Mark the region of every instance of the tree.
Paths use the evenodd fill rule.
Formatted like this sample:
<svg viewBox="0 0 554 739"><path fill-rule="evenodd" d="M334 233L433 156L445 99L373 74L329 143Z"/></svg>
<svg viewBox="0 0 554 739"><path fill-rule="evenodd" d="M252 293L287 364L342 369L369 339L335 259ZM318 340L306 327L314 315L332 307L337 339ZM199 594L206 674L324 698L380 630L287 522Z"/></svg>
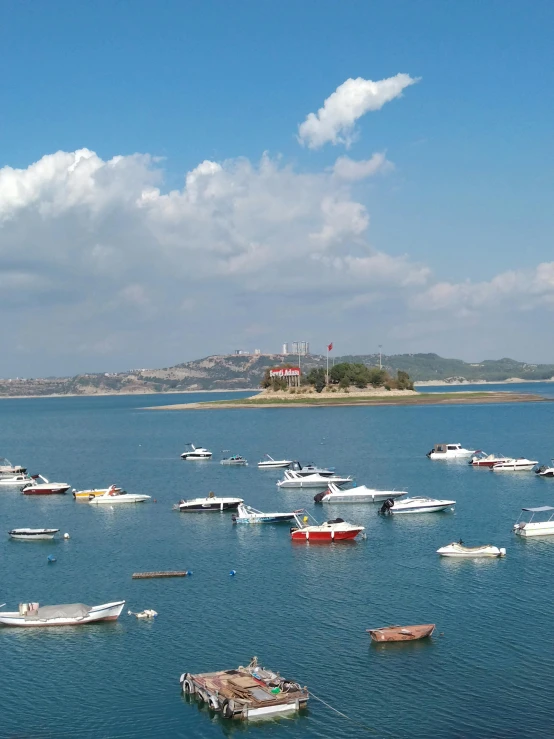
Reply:
<svg viewBox="0 0 554 739"><path fill-rule="evenodd" d="M383 386L388 377L386 371L382 369L376 367L369 370L369 383L374 387L379 387Z"/></svg>
<svg viewBox="0 0 554 739"><path fill-rule="evenodd" d="M314 389L315 387L316 392L321 393L326 386L326 381L325 376L321 377L322 376L318 376L314 384Z"/></svg>
<svg viewBox="0 0 554 739"><path fill-rule="evenodd" d="M317 382L318 384L322 381L324 386L326 383L326 374L324 368L313 368L308 374L306 378L307 382L311 385L315 387Z"/></svg>
<svg viewBox="0 0 554 739"><path fill-rule="evenodd" d="M413 390L414 386L413 381L411 381L408 373L402 370L398 370L397 375L397 385L398 389L405 390Z"/></svg>

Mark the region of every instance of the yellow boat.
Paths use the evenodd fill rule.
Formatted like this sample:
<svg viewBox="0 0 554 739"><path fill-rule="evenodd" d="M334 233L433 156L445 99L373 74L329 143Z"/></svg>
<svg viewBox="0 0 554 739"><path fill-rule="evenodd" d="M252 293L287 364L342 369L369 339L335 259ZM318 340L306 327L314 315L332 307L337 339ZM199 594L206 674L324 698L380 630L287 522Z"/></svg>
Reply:
<svg viewBox="0 0 554 739"><path fill-rule="evenodd" d="M110 488L106 488L102 489L95 489L79 491L73 490L73 496L75 500L80 501L85 501L87 502L93 497L104 495ZM111 486L114 492L122 492L120 487Z"/></svg>

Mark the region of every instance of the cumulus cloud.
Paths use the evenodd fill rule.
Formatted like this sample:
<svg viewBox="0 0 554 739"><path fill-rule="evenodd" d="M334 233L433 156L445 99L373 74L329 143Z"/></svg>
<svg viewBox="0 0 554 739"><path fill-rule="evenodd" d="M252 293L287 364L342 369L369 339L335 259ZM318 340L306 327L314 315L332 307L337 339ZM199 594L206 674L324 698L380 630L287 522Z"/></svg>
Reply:
<svg viewBox="0 0 554 739"><path fill-rule="evenodd" d="M325 101L317 113L309 113L304 122L298 126L298 140L314 150L329 142L335 145L341 143L348 145L352 139L353 127L357 120L368 112L379 110L388 102L400 96L405 88L418 82L420 78L412 78L409 74L400 73L392 77L377 81L369 80L360 77L355 79L350 78L340 85Z"/></svg>
<svg viewBox="0 0 554 739"><path fill-rule="evenodd" d="M354 181L361 180L379 173L383 174L392 171L394 167L393 163L387 160L384 153L374 153L370 159L357 161L345 156L340 157L336 160L332 170L335 177L347 181Z"/></svg>

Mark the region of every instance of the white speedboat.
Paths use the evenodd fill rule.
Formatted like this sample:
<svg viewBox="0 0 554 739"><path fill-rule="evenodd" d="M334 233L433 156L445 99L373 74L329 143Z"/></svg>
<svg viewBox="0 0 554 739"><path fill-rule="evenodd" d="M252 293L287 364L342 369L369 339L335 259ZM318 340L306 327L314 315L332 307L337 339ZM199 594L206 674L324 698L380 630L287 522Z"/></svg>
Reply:
<svg viewBox="0 0 554 739"><path fill-rule="evenodd" d="M458 442L453 444L435 444L434 448L427 453L427 457L432 460L457 459L475 455L476 450L470 450L463 448Z"/></svg>
<svg viewBox="0 0 554 739"><path fill-rule="evenodd" d="M21 474L26 475L27 469L19 465L13 465L8 459L4 458L0 458L0 479L4 476L10 477L14 475L18 475Z"/></svg>
<svg viewBox="0 0 554 739"><path fill-rule="evenodd" d="M173 508L182 512L219 512L229 510L236 510L240 504L244 503L243 499L230 497L218 497L212 492L206 497L187 500L182 500L177 504Z"/></svg>
<svg viewBox="0 0 554 739"><path fill-rule="evenodd" d="M474 547L463 546L463 542L458 542L454 542L437 550L437 553L442 556L464 558L493 557L502 557L506 555L506 549L497 547L492 545L485 545Z"/></svg>
<svg viewBox="0 0 554 739"><path fill-rule="evenodd" d="M269 523L279 523L293 520L298 511L287 513L275 512L265 513L242 503L238 505L237 513L232 516L233 522L238 523L248 523L252 524Z"/></svg>
<svg viewBox="0 0 554 739"><path fill-rule="evenodd" d="M342 489L330 481L326 490L318 493L313 497L316 503L369 503L381 502L388 499L393 499L405 495L407 491L388 491L371 489L363 485L346 489Z"/></svg>
<svg viewBox="0 0 554 739"><path fill-rule="evenodd" d="M139 503L151 500L151 496L142 494L134 494L119 490L115 486L111 486L103 495L94 495L92 492L89 496L89 504L106 505L113 505Z"/></svg>
<svg viewBox="0 0 554 739"><path fill-rule="evenodd" d="M62 626L79 625L102 621L112 621L118 618L125 605L125 601L118 601L95 606L90 606L80 603L51 606L41 606L37 603L24 603L19 605L19 610L15 612L0 611L0 624L5 626L28 627Z"/></svg>
<svg viewBox="0 0 554 739"><path fill-rule="evenodd" d="M0 475L0 486L5 487L15 487L20 488L33 482L33 479L25 473L9 474L6 473L5 475Z"/></svg>
<svg viewBox="0 0 554 739"><path fill-rule="evenodd" d="M97 489L91 489L78 491L73 488L72 494L75 500L80 501L84 501L88 502L91 498L92 495L94 497L103 495L110 490L114 490L119 493L123 492L121 488L114 486L110 486L109 488Z"/></svg>
<svg viewBox="0 0 554 739"><path fill-rule="evenodd" d="M392 498L384 501L379 513L384 514L413 513L419 513L440 512L455 506L456 501L450 500L440 500L427 497L414 496L395 500Z"/></svg>
<svg viewBox="0 0 554 739"><path fill-rule="evenodd" d="M269 454L265 454L265 459L261 461L257 465L259 469L267 469L288 468L292 464L292 460L276 460L272 458Z"/></svg>
<svg viewBox="0 0 554 739"><path fill-rule="evenodd" d="M538 462L529 460L525 458L519 458L517 459L510 459L504 462L493 465L490 469L496 472L509 471L507 472L528 471L532 471Z"/></svg>
<svg viewBox="0 0 554 739"><path fill-rule="evenodd" d="M554 460L552 460L552 466L545 465L541 465L535 472L539 477L554 477Z"/></svg>
<svg viewBox="0 0 554 739"><path fill-rule="evenodd" d="M335 468L321 468L316 466L311 463L306 465L302 465L297 461L293 461L290 465L289 469L301 476L306 476L314 474L318 474L324 477L331 477L335 475Z"/></svg>
<svg viewBox="0 0 554 739"><path fill-rule="evenodd" d="M513 530L515 534L525 537L542 536L554 535L554 507L550 506L542 506L533 508L523 508L522 513L514 525ZM547 520L542 521L534 521L535 514L542 513L548 514ZM532 513L528 522L520 521L524 513Z"/></svg>
<svg viewBox="0 0 554 739"><path fill-rule="evenodd" d="M191 443L187 443L185 446L189 447L189 449L181 454L181 458L188 461L210 460L212 456L212 452L205 448L201 447L195 447L195 445Z"/></svg>
<svg viewBox="0 0 554 739"><path fill-rule="evenodd" d="M221 465L236 466L248 466L248 462L245 458L240 455L232 455L232 456L222 459L220 462Z"/></svg>
<svg viewBox="0 0 554 739"><path fill-rule="evenodd" d="M50 540L54 538L55 534L59 532L59 529L49 529L45 528L41 529L23 528L9 530L9 536L14 539L31 541L44 540Z"/></svg>
<svg viewBox="0 0 554 739"><path fill-rule="evenodd" d="M352 481L352 477L341 477L334 475L330 477L323 476L317 473L306 475L302 475L290 470L286 470L283 479L276 483L279 488L295 488L326 487L331 483L338 485L345 484Z"/></svg>

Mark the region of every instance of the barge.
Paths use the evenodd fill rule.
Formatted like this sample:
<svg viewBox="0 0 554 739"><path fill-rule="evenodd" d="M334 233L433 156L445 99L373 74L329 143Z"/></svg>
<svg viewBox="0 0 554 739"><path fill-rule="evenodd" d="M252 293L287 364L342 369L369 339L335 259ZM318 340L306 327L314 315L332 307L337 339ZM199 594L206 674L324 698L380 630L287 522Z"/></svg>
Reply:
<svg viewBox="0 0 554 739"><path fill-rule="evenodd" d="M187 695L194 695L199 702L206 703L211 710L221 713L222 717L228 719L243 719L273 717L277 715L296 712L306 707L309 695L308 689L295 682L282 678L278 673L261 667L258 663L257 657L253 657L249 665L245 667L240 666L235 669L196 674L183 673L179 679L183 693Z"/></svg>

